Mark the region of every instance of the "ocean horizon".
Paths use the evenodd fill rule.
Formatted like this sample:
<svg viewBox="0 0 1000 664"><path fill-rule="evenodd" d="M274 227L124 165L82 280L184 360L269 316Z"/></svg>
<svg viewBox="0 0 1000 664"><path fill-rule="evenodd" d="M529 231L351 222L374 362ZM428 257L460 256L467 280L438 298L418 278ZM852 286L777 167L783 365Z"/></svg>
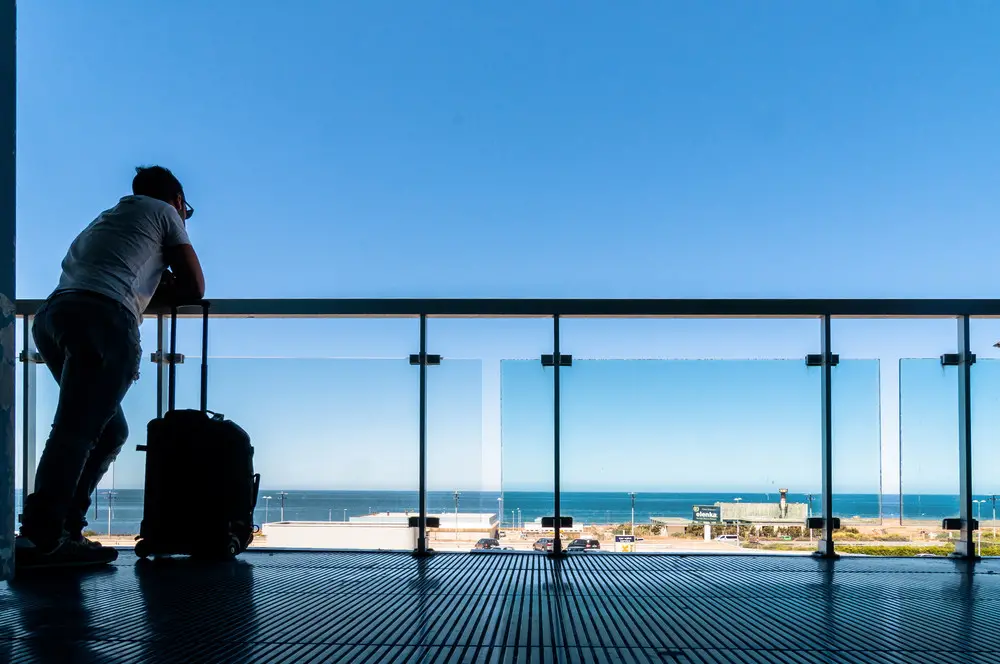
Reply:
<svg viewBox="0 0 1000 664"><path fill-rule="evenodd" d="M418 495L415 491L311 490L286 490L285 494L284 521L345 521L351 518L379 512L418 512ZM502 527L513 527L515 523L527 523L554 513L552 492L536 491L459 491L457 511L496 514L502 504ZM637 524L649 523L652 517L691 518L693 506L730 502L737 496L744 502L778 502L778 493L690 492L636 493L635 518ZM142 516L144 492L140 489L118 489L113 492L100 488L88 513L89 529L101 534L109 533L108 508L111 504L110 534L137 534ZM561 512L579 524L617 524L630 522L631 502L627 491L562 492ZM889 521L900 521L900 495L894 494L837 494L833 500L834 517ZM903 520L937 520L958 515L959 496L943 494L903 494ZM282 520L280 489L261 489L255 516L256 524ZM428 496L428 514L454 513L456 506L454 491L429 491ZM176 515L178 528L199 511L198 495L176 497ZM821 494L812 494L812 515L821 514ZM790 503L809 503L808 495L788 493ZM984 506L982 519L992 519L992 505ZM20 514L21 493L18 489L16 500Z"/></svg>

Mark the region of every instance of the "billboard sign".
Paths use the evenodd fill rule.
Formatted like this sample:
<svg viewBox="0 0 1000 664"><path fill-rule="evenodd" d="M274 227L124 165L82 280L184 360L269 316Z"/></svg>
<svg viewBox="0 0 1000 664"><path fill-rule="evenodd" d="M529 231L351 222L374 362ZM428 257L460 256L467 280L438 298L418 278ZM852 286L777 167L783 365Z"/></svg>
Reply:
<svg viewBox="0 0 1000 664"><path fill-rule="evenodd" d="M635 552L635 536L629 535L615 535L615 552Z"/></svg>
<svg viewBox="0 0 1000 664"><path fill-rule="evenodd" d="M721 521L721 507L718 505L695 505L693 508L693 519L695 522L716 523Z"/></svg>

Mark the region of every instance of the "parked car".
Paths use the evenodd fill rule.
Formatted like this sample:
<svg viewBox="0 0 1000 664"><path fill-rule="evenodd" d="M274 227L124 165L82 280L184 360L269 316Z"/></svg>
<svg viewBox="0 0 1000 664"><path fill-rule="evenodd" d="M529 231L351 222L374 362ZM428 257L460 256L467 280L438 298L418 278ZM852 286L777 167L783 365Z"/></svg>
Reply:
<svg viewBox="0 0 1000 664"><path fill-rule="evenodd" d="M581 538L579 539L574 539L567 547L567 551L599 550L601 548L598 539L589 539Z"/></svg>
<svg viewBox="0 0 1000 664"><path fill-rule="evenodd" d="M551 552L553 547L553 538L539 538L533 545L533 550L538 551L547 552Z"/></svg>
<svg viewBox="0 0 1000 664"><path fill-rule="evenodd" d="M500 545L497 539L487 538L483 538L478 540L473 549L481 550L492 549L499 549Z"/></svg>
<svg viewBox="0 0 1000 664"><path fill-rule="evenodd" d="M738 542L738 537L734 534L726 534L720 535L716 538L716 541L727 542Z"/></svg>

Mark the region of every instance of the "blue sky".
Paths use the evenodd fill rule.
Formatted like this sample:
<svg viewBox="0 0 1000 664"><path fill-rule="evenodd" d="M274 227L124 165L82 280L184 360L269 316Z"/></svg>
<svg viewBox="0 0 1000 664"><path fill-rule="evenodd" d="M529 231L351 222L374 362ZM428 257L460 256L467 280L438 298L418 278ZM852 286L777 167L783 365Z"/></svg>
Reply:
<svg viewBox="0 0 1000 664"><path fill-rule="evenodd" d="M455 3L298 3L293 10L262 2L108 2L89 5L68 2L24 3L19 7L18 296L43 297L57 281L59 260L76 232L125 192L135 164L160 162L176 170L198 212L189 229L206 268L209 297L501 296L602 297L993 297L999 204L994 193L1000 157L999 7L989 4L731 2L721 6L642 1L623 8L597 3L538 3L489 8ZM591 358L800 358L819 349L814 321L628 321L566 321L563 350ZM545 321L431 321L431 351L481 362L481 382L456 369L441 389L454 417L435 419L441 440L467 440L466 398L480 397L480 438L469 453L447 473L478 464L482 484L499 462L501 359L535 357L551 347ZM951 321L836 321L835 346L844 358L879 359L880 390L847 396L841 415L858 441L866 438L871 398L881 407L882 467L898 485L898 358L938 356L955 348ZM214 324L212 354L229 357L400 358L416 350L414 321L224 321ZM323 407L293 385L319 379L330 403L360 403L361 366L346 368L338 388L320 380L318 366L296 360L257 380L234 359L232 369L217 368L212 401L228 414L265 413L276 391L301 413L292 432L297 444L337 459L349 444L324 437ZM373 370L386 378L378 426L406 435L415 397L402 391L408 366ZM764 448L806 433L807 421L778 418L749 444ZM996 359L1000 325L975 322L976 351ZM723 408L708 374L692 378L705 413ZM740 421L716 417L709 423L719 440L739 440ZM295 476L304 453L274 456L275 476ZM780 382L808 389L804 369ZM779 381L777 374L746 375L735 382ZM183 352L197 354L196 337L186 328ZM582 403L613 382L594 380ZM137 410L132 431L141 430L146 416ZM660 387L671 399L684 387Z"/></svg>

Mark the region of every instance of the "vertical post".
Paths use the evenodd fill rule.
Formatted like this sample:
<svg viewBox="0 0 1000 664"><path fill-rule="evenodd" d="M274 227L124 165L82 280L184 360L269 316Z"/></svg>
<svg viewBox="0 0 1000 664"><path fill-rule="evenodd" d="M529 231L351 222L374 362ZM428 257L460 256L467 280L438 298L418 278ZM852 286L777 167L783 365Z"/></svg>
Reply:
<svg viewBox="0 0 1000 664"><path fill-rule="evenodd" d="M903 527L904 521L904 475L903 452L903 423L902 418L903 380L903 361L901 358L897 364L897 434L899 442L898 448L899 464L899 525Z"/></svg>
<svg viewBox="0 0 1000 664"><path fill-rule="evenodd" d="M156 369L157 383L157 417L161 419L167 411L168 403L168 374L166 360L169 347L169 331L165 317L162 313L157 315L157 345L155 357L157 365Z"/></svg>
<svg viewBox="0 0 1000 664"><path fill-rule="evenodd" d="M960 539L956 544L955 555L967 559L975 559L974 534L977 527L973 515L972 430L971 385L971 367L975 359L970 346L970 316L960 316L958 320L958 379L959 447L960 515L961 524Z"/></svg>
<svg viewBox="0 0 1000 664"><path fill-rule="evenodd" d="M209 337L209 315L210 305L208 301L202 301L202 355L200 367L200 410L203 412L207 411L208 369Z"/></svg>
<svg viewBox="0 0 1000 664"><path fill-rule="evenodd" d="M427 376L427 319L426 314L421 314L419 318L419 463L419 493L418 498L419 516L417 550L416 555L421 556L427 555L427 538L426 531L427 509L427 442L426 438L427 392L426 388Z"/></svg>
<svg viewBox="0 0 1000 664"><path fill-rule="evenodd" d="M0 580L11 579L14 573L14 523L15 411L16 311L15 307L16 177L16 0L0 0L0 396L0 495Z"/></svg>
<svg viewBox="0 0 1000 664"><path fill-rule="evenodd" d="M36 439L36 378L37 374L36 365L36 351L31 331L32 317L25 316L23 325L22 378L22 477L22 510L25 497L34 491L34 484L37 454Z"/></svg>
<svg viewBox="0 0 1000 664"><path fill-rule="evenodd" d="M884 525L884 505L883 496L884 488L883 477L884 471L883 466L882 437L883 439L882 424L882 388L881 381L882 371L881 360L879 360L877 365L878 405L878 422L879 478L878 510L880 526Z"/></svg>
<svg viewBox="0 0 1000 664"><path fill-rule="evenodd" d="M554 537L552 554L557 556L562 554L560 533L561 519L560 441L560 398L561 394L560 377L561 356L560 351L560 319L557 313L553 318L553 357L554 381L553 385L554 405L554 513L555 520L554 527Z"/></svg>
<svg viewBox="0 0 1000 664"><path fill-rule="evenodd" d="M827 314L822 317L821 346L822 359L821 394L821 416L822 492L823 526L818 551L820 556L828 558L836 557L833 539L834 526L832 497L832 371L834 360L832 349L832 325L831 316Z"/></svg>

